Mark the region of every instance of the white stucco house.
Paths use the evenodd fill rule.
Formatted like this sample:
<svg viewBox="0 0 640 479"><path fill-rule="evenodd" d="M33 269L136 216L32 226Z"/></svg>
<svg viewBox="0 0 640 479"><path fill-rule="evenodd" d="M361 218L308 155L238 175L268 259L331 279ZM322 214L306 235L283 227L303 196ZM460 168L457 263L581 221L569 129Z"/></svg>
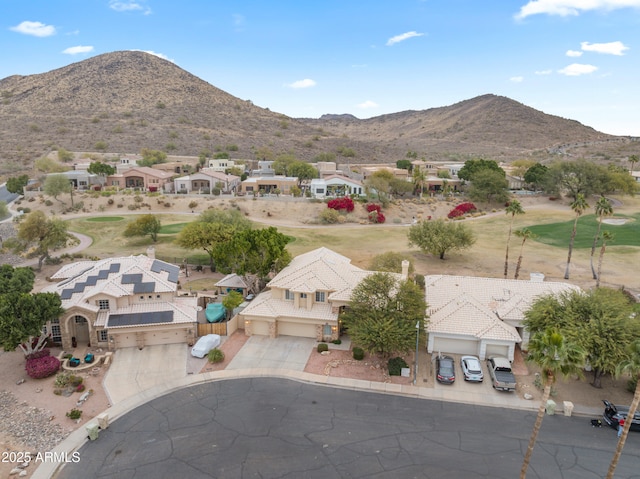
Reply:
<svg viewBox="0 0 640 479"><path fill-rule="evenodd" d="M483 359L491 355L501 355L513 361L516 344L521 343L524 350L529 338L528 333L523 327L524 314L538 297L548 294L558 294L575 290L580 291L579 287L566 283L545 281L538 275L533 275L531 280L515 280L495 278L443 275L430 275L425 277L427 312L429 318L427 326L428 340L427 349L429 353L447 353L475 355Z"/></svg>
<svg viewBox="0 0 640 479"><path fill-rule="evenodd" d="M365 192L363 184L360 182L341 175L333 175L322 178L312 179L309 187L313 198L337 197L354 195L361 196L365 196Z"/></svg>

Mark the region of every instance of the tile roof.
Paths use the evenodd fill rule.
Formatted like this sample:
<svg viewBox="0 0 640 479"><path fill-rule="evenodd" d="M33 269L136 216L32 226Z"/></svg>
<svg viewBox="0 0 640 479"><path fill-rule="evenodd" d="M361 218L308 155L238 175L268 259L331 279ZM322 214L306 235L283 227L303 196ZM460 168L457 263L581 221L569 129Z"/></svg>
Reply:
<svg viewBox="0 0 640 479"><path fill-rule="evenodd" d="M118 329L130 327L149 326L155 326L165 324L194 323L197 319L197 297L180 298L180 301L168 302L164 301L139 303L134 304L106 313L108 314L99 313L98 320L95 326L102 325L109 329Z"/></svg>
<svg viewBox="0 0 640 479"><path fill-rule="evenodd" d="M241 313L247 319L259 318L270 319L280 319L284 317L322 321L337 321L338 317L338 313L333 311L330 303L314 303L312 308L308 309L304 307L295 307L293 301L272 298L271 291L265 291L257 296Z"/></svg>
<svg viewBox="0 0 640 479"><path fill-rule="evenodd" d="M248 286L242 278L234 273L232 273L227 275L217 282L216 281L215 286L221 287L238 288L247 288Z"/></svg>

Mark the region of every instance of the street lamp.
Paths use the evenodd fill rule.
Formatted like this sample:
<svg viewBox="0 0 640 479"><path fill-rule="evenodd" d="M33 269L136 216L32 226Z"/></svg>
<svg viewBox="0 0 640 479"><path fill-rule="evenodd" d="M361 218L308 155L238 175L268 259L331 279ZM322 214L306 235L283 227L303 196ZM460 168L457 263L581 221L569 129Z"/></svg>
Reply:
<svg viewBox="0 0 640 479"><path fill-rule="evenodd" d="M414 361L415 362L414 367L414 379L413 381L414 387L417 383L417 378L418 360L419 338L420 326L420 322L419 320L416 324L416 349Z"/></svg>

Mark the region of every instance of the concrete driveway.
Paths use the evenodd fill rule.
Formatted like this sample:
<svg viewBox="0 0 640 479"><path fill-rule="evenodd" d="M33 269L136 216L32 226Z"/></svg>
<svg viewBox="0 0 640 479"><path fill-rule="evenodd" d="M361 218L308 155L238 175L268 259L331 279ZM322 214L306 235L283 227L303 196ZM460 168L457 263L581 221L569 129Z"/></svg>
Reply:
<svg viewBox="0 0 640 479"><path fill-rule="evenodd" d="M263 368L273 370L283 369L303 371L311 353L317 343L315 339L286 336L271 338L264 336L251 336L225 369L244 369Z"/></svg>

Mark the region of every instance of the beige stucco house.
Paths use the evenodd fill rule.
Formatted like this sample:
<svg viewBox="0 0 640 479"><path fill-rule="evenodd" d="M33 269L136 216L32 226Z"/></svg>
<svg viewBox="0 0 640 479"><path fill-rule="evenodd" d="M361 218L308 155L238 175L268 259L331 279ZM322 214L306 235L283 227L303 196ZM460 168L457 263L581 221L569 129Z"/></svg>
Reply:
<svg viewBox="0 0 640 479"><path fill-rule="evenodd" d="M107 177L106 186L112 186L118 188L137 188L141 190L154 192L157 191L163 191L166 184L172 186L171 181L174 174L148 167L135 166L127 169L122 172Z"/></svg>
<svg viewBox="0 0 640 479"><path fill-rule="evenodd" d="M174 191L177 193L209 193L216 187L220 188L222 192L228 193L236 190L240 184L241 179L237 176L224 173L207 168L186 176L179 177L174 180Z"/></svg>
<svg viewBox="0 0 640 479"><path fill-rule="evenodd" d="M338 339L340 331L339 314L349 303L352 291L365 277L373 273L352 265L350 259L323 247L298 256L266 285L268 289L257 296L240 314L240 327L244 326L246 335L265 335L273 338L282 335L314 338L319 341L328 341Z"/></svg>
<svg viewBox="0 0 640 479"><path fill-rule="evenodd" d="M65 312L58 320L49 322L46 327L54 342L59 342L65 350L71 349L73 343L102 347L113 350L118 348L177 343L193 343L196 333L197 308L196 297L178 295L178 283L179 267L156 259L150 251L150 256L142 255L107 259L96 261L79 261L63 267L51 277L59 282L46 288L45 292L55 292L60 295Z"/></svg>

